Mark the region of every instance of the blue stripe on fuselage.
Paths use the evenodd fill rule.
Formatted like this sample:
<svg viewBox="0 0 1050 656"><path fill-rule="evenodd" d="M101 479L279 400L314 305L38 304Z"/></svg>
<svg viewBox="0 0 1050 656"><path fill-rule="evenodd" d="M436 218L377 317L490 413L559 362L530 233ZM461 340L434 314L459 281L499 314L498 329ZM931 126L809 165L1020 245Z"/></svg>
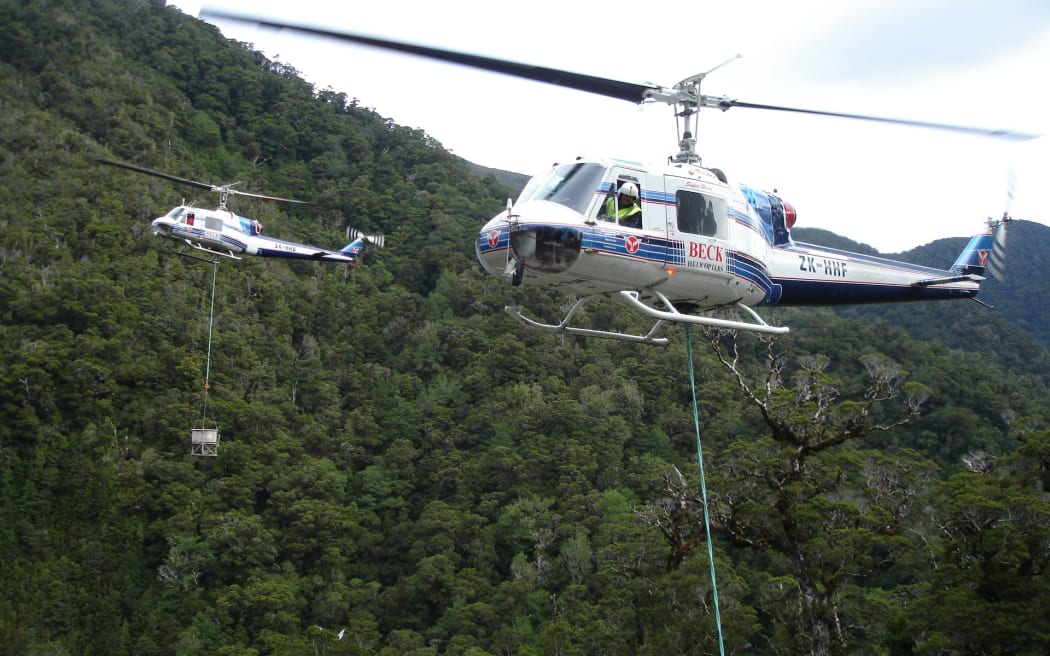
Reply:
<svg viewBox="0 0 1050 656"><path fill-rule="evenodd" d="M261 245L257 247L258 255L266 257L273 257L303 259L320 259L327 256L348 257L337 251L330 251L299 243L271 238L267 238L263 241L267 246Z"/></svg>
<svg viewBox="0 0 1050 656"><path fill-rule="evenodd" d="M729 250L727 263L731 274L748 281L764 291L765 295L764 303L774 303L778 301L781 295L781 287L770 279L762 262L745 254Z"/></svg>
<svg viewBox="0 0 1050 656"><path fill-rule="evenodd" d="M654 262L662 263L666 262L679 263L684 262L683 247L681 243L654 236L623 232L619 230L598 227L584 231L582 249L614 254ZM633 236L641 240L638 248L633 254L627 250L627 239Z"/></svg>
<svg viewBox="0 0 1050 656"><path fill-rule="evenodd" d="M844 304L881 303L920 300L954 299L975 297L977 290L956 287L866 283L820 280L777 279L774 281L784 289L781 297L778 301L769 301L770 304L831 306Z"/></svg>
<svg viewBox="0 0 1050 656"><path fill-rule="evenodd" d="M609 229L600 225L581 228L582 237L581 250L604 253L655 263L682 266L686 264L686 242L679 240L671 240L661 237L618 230L610 224ZM780 286L770 278L764 265L761 261L742 253L725 249L727 272L749 282L765 292L766 302L775 303L781 296ZM510 229L506 226L493 229L498 232L495 246L490 245L489 237L491 230L478 236L477 246L480 253L484 255L508 249L510 241ZM565 229L564 225L538 224L516 225L515 230ZM629 236L637 237L642 241L634 254L627 251L626 243Z"/></svg>
<svg viewBox="0 0 1050 656"><path fill-rule="evenodd" d="M809 279L786 277L774 277L774 282L782 287L783 291L779 301L767 301L787 305L829 305L896 302L900 301L969 298L976 296L977 288L962 288L955 286L921 286L904 283L861 282L845 280ZM942 269L894 260L887 258L798 242L776 250L798 256L819 258L825 256L842 260L847 266L851 263L860 263L870 266L911 273L928 278L942 278L950 273Z"/></svg>
<svg viewBox="0 0 1050 656"><path fill-rule="evenodd" d="M229 236L223 235L222 240L225 243L229 244L242 251L246 250L246 243L240 241Z"/></svg>

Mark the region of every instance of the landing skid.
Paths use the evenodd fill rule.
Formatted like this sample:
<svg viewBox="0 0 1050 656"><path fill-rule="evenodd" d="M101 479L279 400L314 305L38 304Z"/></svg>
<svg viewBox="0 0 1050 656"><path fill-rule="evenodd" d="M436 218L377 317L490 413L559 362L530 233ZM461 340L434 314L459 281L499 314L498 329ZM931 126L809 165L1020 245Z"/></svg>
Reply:
<svg viewBox="0 0 1050 656"><path fill-rule="evenodd" d="M191 253L187 252L183 249L178 250L172 249L172 252L177 255L185 258L214 264L218 262L218 256L214 254L209 258L200 257Z"/></svg>
<svg viewBox="0 0 1050 656"><path fill-rule="evenodd" d="M739 302L732 306L750 316L753 322L694 315L679 312L663 294L650 290L667 309L661 310L651 307L640 300L638 291L619 291L619 299L649 317L657 320L645 335L623 333L570 326L569 323L576 311L586 303L592 296L584 296L575 303L560 323L556 324L541 323L525 316L519 308L508 306L504 308L507 313L529 327L544 331L581 336L615 339L626 341L664 345L669 342L668 338L654 337L657 330L666 322L694 324L718 328L776 334L787 334L790 328L769 325L751 308Z"/></svg>
<svg viewBox="0 0 1050 656"><path fill-rule="evenodd" d="M587 302L593 296L584 296L577 301L559 324L544 324L527 317L521 312L520 308L506 306L505 311L513 317L529 327L548 332L553 332L571 335L615 339L626 341L665 345L669 342L668 338L658 338L653 336L664 322L659 319L645 335L638 335L593 329L582 328L568 325L575 312Z"/></svg>
<svg viewBox="0 0 1050 656"><path fill-rule="evenodd" d="M212 249L190 241L188 240L184 240L187 246L197 250L206 252L211 254L230 258L236 260L240 260L241 258L235 255L230 251L225 251L225 252Z"/></svg>
<svg viewBox="0 0 1050 656"><path fill-rule="evenodd" d="M204 247L187 240L176 240L176 242L181 242L182 246L178 249L173 245L169 250L180 256L190 259L212 263L216 262L218 257L227 257L236 260L242 259L231 252L223 252ZM201 257L188 251L188 249L201 251L210 255L210 257Z"/></svg>

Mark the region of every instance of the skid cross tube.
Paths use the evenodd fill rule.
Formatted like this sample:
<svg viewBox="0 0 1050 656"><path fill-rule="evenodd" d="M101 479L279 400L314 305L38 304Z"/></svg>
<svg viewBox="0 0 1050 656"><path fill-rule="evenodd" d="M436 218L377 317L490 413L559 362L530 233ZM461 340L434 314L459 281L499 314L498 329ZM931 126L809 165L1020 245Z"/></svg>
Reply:
<svg viewBox="0 0 1050 656"><path fill-rule="evenodd" d="M625 290L618 292L621 300L648 316L661 321L703 325L719 328L742 330L774 334L785 334L789 332L789 328L785 326L773 326L768 324L750 307L739 302L732 306L751 316L755 322L741 321L680 313L663 294L650 290L669 310L661 310L648 306L640 300L638 292Z"/></svg>

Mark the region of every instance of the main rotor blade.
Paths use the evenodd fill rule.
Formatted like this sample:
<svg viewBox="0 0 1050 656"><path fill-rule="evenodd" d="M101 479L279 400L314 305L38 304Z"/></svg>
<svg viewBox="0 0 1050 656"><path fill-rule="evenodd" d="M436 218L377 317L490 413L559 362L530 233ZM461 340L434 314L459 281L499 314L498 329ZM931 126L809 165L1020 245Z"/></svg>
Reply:
<svg viewBox="0 0 1050 656"><path fill-rule="evenodd" d="M300 204L306 204L308 202L242 191L235 189L230 185L214 185L184 178L124 162L97 157L95 161L111 166L117 167L161 178L214 192L225 193L262 199L276 201Z"/></svg>
<svg viewBox="0 0 1050 656"><path fill-rule="evenodd" d="M96 157L95 160L100 163L150 175L157 177L211 191L216 189L215 186L205 183L187 179L150 169L119 161Z"/></svg>
<svg viewBox="0 0 1050 656"><path fill-rule="evenodd" d="M261 199L299 204L308 204L307 201L303 201L253 193L240 191L226 186L225 190L234 195L247 196ZM214 190L219 191L223 190L223 187L213 187Z"/></svg>
<svg viewBox="0 0 1050 656"><path fill-rule="evenodd" d="M243 15L216 9L203 8L199 14L204 17L237 21L277 29L288 29L307 34L345 41L457 64L591 93L639 104L646 98L646 93L660 88L652 85L631 83L498 59L384 39L308 25L282 22Z"/></svg>
<svg viewBox="0 0 1050 656"><path fill-rule="evenodd" d="M843 118L948 131L972 135L983 136L1014 141L1025 141L1037 138L1042 135L1025 133L1002 129L997 130L904 119L806 109L751 103L733 100L726 100L718 103L718 107L724 110L734 107L752 108Z"/></svg>
<svg viewBox="0 0 1050 656"><path fill-rule="evenodd" d="M636 103L667 93L667 89L649 84L637 84L504 60L385 39L309 25L266 19L205 7L199 14L204 17L236 21L276 29L287 29L307 34L405 53L554 85ZM724 110L734 107L772 110L843 118L948 131L1024 142L1042 136L1008 130L995 130L930 122L796 108L744 102L730 99L709 97L707 106L713 106ZM672 95L660 99L672 102L683 102L684 97Z"/></svg>

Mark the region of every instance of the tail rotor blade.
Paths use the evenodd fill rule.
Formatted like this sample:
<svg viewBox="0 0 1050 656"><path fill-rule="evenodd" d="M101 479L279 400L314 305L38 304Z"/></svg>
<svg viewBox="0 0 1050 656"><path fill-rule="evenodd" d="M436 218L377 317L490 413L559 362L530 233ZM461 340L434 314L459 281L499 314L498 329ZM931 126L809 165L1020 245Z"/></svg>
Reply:
<svg viewBox="0 0 1050 656"><path fill-rule="evenodd" d="M1008 171L1007 178L1007 187L1005 212L1004 216L1009 216L1012 210L1017 184L1017 172L1012 168Z"/></svg>
<svg viewBox="0 0 1050 656"><path fill-rule="evenodd" d="M1007 178L1005 208L1002 218L996 223L990 219L990 223L995 226L993 246L988 265L988 272L997 280L1003 283L1006 279L1006 248L1008 224L1012 221L1011 214L1017 183L1017 171L1012 168L1007 172Z"/></svg>
<svg viewBox="0 0 1050 656"><path fill-rule="evenodd" d="M367 234L355 229L348 229L347 234L349 239L361 239L377 247L383 247L385 239L383 235L379 234Z"/></svg>
<svg viewBox="0 0 1050 656"><path fill-rule="evenodd" d="M1002 220L995 230L993 246L989 259L988 266L988 272L998 281L1002 282L1006 281L1005 256L1007 230L1008 220Z"/></svg>

